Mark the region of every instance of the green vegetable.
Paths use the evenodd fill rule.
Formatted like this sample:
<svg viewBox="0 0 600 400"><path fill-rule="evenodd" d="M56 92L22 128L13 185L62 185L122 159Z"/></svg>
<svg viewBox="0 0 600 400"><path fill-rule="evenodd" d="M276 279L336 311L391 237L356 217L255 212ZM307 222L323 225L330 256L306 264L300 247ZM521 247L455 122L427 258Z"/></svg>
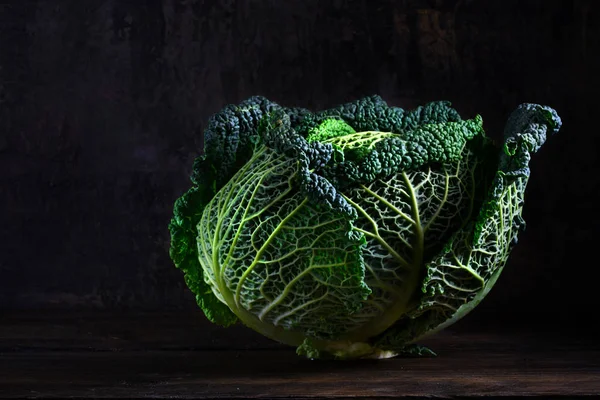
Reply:
<svg viewBox="0 0 600 400"><path fill-rule="evenodd" d="M524 103L515 110L507 122L503 147L497 149L485 134L481 116L463 120L448 102L432 102L410 111L388 105L377 95L318 112L283 107L257 95L237 105L230 105L211 117L205 133L205 153L194 162L191 188L175 203L174 216L169 226L172 239L170 254L209 320L226 327L238 321L276 341L297 347L297 353L310 358L349 358L433 355L415 342L454 323L475 307L495 284L525 224L521 216L531 154L538 151L548 136L560 130L561 120L551 107Z"/></svg>

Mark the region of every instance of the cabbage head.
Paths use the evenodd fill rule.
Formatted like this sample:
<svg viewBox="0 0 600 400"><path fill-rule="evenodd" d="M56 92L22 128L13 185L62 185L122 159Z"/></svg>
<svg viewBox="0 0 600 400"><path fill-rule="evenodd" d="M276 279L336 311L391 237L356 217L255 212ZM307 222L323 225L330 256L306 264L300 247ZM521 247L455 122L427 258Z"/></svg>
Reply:
<svg viewBox="0 0 600 400"><path fill-rule="evenodd" d="M463 317L483 299L497 280L521 231L525 228L522 211L530 158L562 124L555 110L538 104L521 104L507 120L502 146L497 146L485 135L481 115L465 120L445 101L431 102L411 110L388 106L380 96L371 96L318 112L282 106L256 95L237 105L230 105L211 117L204 133L204 153L194 161L191 188L176 201L170 226L171 242L170 255L209 321L226 327L239 322L276 341L296 347L298 354L311 358L382 358L400 355L433 355L416 341L450 325Z"/></svg>

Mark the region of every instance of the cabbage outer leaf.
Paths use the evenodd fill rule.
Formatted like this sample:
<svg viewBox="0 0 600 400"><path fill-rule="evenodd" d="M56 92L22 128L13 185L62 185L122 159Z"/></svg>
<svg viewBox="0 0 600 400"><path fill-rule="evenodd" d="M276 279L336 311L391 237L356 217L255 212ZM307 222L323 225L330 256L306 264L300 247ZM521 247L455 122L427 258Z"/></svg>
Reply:
<svg viewBox="0 0 600 400"><path fill-rule="evenodd" d="M217 194L207 206L198 224L198 250L200 263L205 273L204 277L216 296L237 314L243 322L263 332L277 331L277 340L297 343L295 332L317 338L334 338L361 322L352 317L360 308L371 291L364 282L364 264L362 256L364 236L353 231L350 218L321 204L312 202L299 188L297 181L300 168L297 162L265 145L255 151L254 155Z"/></svg>
<svg viewBox="0 0 600 400"><path fill-rule="evenodd" d="M452 237L441 252L426 265L427 273L422 285L422 296L418 307L373 341L375 347L381 350L401 352L407 345L443 329L461 319L477 306L493 287L507 262L511 250L517 242L526 225L522 215L526 186L530 176L529 162L532 154L538 151L549 136L558 132L562 123L556 111L546 106L526 103L519 106L510 116L505 129L505 141L497 172L489 189L487 197L476 218Z"/></svg>

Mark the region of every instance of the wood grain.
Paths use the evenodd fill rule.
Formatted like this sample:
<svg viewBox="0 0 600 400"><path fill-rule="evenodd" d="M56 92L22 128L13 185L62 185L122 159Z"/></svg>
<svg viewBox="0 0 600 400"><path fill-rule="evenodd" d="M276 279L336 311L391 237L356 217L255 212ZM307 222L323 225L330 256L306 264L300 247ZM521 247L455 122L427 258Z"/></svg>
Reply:
<svg viewBox="0 0 600 400"><path fill-rule="evenodd" d="M455 348L434 359L397 359L373 362L325 362L300 359L293 351L281 350L225 351L164 351L112 353L82 352L78 353L60 352L20 354L3 354L3 365L0 369L0 395L4 397L146 397L151 396L187 398L272 398L407 397L544 396L579 396L600 394L598 352L595 361L590 360L590 351L547 352L525 354L478 348L476 342L469 348Z"/></svg>
<svg viewBox="0 0 600 400"><path fill-rule="evenodd" d="M600 394L600 347L596 341L531 331L501 332L484 326L479 332L448 330L424 342L439 353L436 358L347 361L319 361L300 358L292 350L251 334L241 327L223 329L207 323L200 317L189 314L149 314L116 316L72 313L68 315L13 315L0 318L0 398L48 398L52 397L103 398L138 398L147 397L204 399L209 398L318 398L331 399L354 398L400 398L404 399L505 397L578 398Z"/></svg>

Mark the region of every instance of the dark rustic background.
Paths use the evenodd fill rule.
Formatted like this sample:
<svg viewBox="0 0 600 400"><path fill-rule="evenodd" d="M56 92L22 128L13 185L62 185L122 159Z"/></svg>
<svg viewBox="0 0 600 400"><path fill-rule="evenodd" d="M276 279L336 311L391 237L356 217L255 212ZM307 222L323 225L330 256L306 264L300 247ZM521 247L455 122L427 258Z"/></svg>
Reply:
<svg viewBox="0 0 600 400"><path fill-rule="evenodd" d="M495 289L465 324L495 322L509 325L518 320L546 324L552 329L571 319L585 329L599 304L593 272L597 269L598 205L597 111L600 88L600 1L535 0L485 1L286 0L208 1L158 0L129 1L107 0L11 0L0 3L0 309L194 309L194 301L168 256L168 224L174 200L187 188L190 168L201 147L201 132L208 117L226 105L259 93L283 104L317 109L377 93L393 104L408 107L431 100L448 99L466 118L481 113L490 136L499 137L508 114L521 102L539 102L556 108L565 126L534 158L525 212L528 227Z"/></svg>

